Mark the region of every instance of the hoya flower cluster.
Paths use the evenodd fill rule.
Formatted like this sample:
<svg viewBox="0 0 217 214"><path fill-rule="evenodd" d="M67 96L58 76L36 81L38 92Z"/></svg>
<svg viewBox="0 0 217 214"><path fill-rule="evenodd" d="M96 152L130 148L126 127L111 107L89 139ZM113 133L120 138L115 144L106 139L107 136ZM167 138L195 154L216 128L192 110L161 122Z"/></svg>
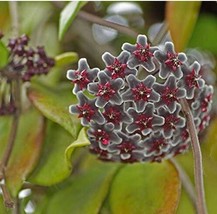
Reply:
<svg viewBox="0 0 217 214"><path fill-rule="evenodd" d="M103 54L102 58L106 67L102 70L95 68L91 69L85 58L79 59L78 70L69 70L66 77L74 83L73 93L77 95L79 103L68 108L72 114L77 114L81 121L82 125L88 127L87 134L91 144L90 151L98 156L100 160L111 161L126 162L131 163L136 162L155 161L159 162L165 158L169 158L178 154L182 153L188 149L190 143L189 134L179 100L183 98L187 99L193 114L198 133L202 131L208 124L213 92L212 86L206 84L199 73L201 66L197 61L190 62L184 53L175 53L173 42L167 42L162 46L156 47L150 46L145 35L139 35L135 44L124 43L122 47L122 52L116 57L107 52Z"/></svg>
<svg viewBox="0 0 217 214"><path fill-rule="evenodd" d="M8 43L8 48L9 52L8 63L5 67L0 70L0 116L5 115L10 115L15 113L16 109L14 98L14 83L18 79L22 79L23 82L30 81L33 76L44 74L47 74L50 69L54 66L54 59L48 57L43 47L38 47L34 49L31 47L29 47L29 39L25 34L17 38L10 39ZM0 31L0 39L4 36Z"/></svg>
<svg viewBox="0 0 217 214"><path fill-rule="evenodd" d="M47 74L50 69L50 68L54 66L54 59L48 57L43 47L38 46L36 49L29 47L29 38L25 35L22 36L14 39L10 39L8 45L8 46L10 50L10 58L9 69L20 72L22 77L23 82L24 81L30 81L31 78L36 75Z"/></svg>

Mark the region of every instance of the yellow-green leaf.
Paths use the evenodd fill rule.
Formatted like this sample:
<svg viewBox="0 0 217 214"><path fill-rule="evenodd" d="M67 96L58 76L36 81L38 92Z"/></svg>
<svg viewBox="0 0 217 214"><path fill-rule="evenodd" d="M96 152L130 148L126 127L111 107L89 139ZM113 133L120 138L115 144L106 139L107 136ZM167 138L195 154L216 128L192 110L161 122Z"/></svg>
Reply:
<svg viewBox="0 0 217 214"><path fill-rule="evenodd" d="M72 169L72 162L68 163L65 158L65 151L68 146L69 146L73 139L70 134L63 129L63 128L56 124L52 122L48 121L47 125L46 138L44 144L43 150L40 159L40 161L37 167L31 175L29 179L29 181L35 184L46 186L47 186L53 185L60 182L67 178L71 173Z"/></svg>
<svg viewBox="0 0 217 214"><path fill-rule="evenodd" d="M44 122L42 118L36 111L31 111L26 113L21 117L17 134L14 147L10 158L8 167L6 169L5 173L6 179L6 183L9 189L13 196L17 195L24 182L28 177L35 167L38 162L41 151L43 145L44 135ZM0 140L1 148L4 148L7 143L8 137L9 132L11 123L5 120L8 118L0 119L0 133L8 133L6 134L0 135ZM3 156L4 149L1 153Z"/></svg>
<svg viewBox="0 0 217 214"><path fill-rule="evenodd" d="M63 66L65 65L74 63L78 61L78 54L74 52L66 52L64 53L59 55L55 57L56 66Z"/></svg>
<svg viewBox="0 0 217 214"><path fill-rule="evenodd" d="M81 128L80 121L77 117L70 114L68 109L69 105L73 103L76 99L72 94L70 89L69 88L66 90L62 90L57 88L55 89L47 87L42 85L38 85L34 84L28 91L28 96L29 98L32 102L35 107L46 117L54 122L58 123L58 124L64 128L75 138L76 138L78 133Z"/></svg>
<svg viewBox="0 0 217 214"><path fill-rule="evenodd" d="M90 145L90 143L86 135L86 129L84 128L82 128L78 136L77 140L73 142L70 146L68 146L65 152L66 160L67 161L70 166L71 164L71 157L73 152L76 148L85 146Z"/></svg>
<svg viewBox="0 0 217 214"><path fill-rule="evenodd" d="M110 203L111 213L116 214L142 214L146 213L150 214L163 213L167 214L170 213L175 213L179 201L180 191L180 181L178 173L173 165L166 161L160 164L152 163L138 164L128 165L120 170L120 171L116 176L113 182L110 193Z"/></svg>
<svg viewBox="0 0 217 214"><path fill-rule="evenodd" d="M185 1L181 2L177 1L168 1L166 4L166 20L169 26L170 34L171 32L172 39L175 45L176 51L182 51L185 49L188 42L192 34L194 27L195 23L196 23L201 3L202 2L190 1Z"/></svg>

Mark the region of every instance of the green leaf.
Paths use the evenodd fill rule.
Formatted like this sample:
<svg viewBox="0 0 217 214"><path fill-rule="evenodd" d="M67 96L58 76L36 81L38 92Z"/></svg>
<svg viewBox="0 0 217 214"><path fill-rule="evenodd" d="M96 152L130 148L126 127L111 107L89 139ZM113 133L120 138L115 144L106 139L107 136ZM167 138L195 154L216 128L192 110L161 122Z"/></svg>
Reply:
<svg viewBox="0 0 217 214"><path fill-rule="evenodd" d="M32 102L35 107L46 117L52 121L57 123L67 130L74 138L76 138L78 133L79 132L81 127L80 122L80 120L75 116L70 114L68 110L69 105L76 101L76 97L72 94L70 89L68 88L63 90L59 88L54 89L42 85L34 84L28 91L28 96L29 98Z"/></svg>
<svg viewBox="0 0 217 214"><path fill-rule="evenodd" d="M138 164L128 165L120 170L120 171L116 176L113 182L110 193L110 201L111 213L116 214L142 214L146 213L150 214L161 213L175 213L179 201L180 191L180 180L177 172L175 168L171 163L165 161L162 163L152 163Z"/></svg>
<svg viewBox="0 0 217 214"><path fill-rule="evenodd" d="M166 3L166 20L168 24L172 39L175 45L176 51L182 51L185 49L188 42L192 34L194 26L197 20L198 15L200 8L201 2L197 2L185 1L181 2L175 1L170 1Z"/></svg>
<svg viewBox="0 0 217 214"><path fill-rule="evenodd" d="M116 164L105 163L97 161L97 163L88 170L83 173L73 177L70 183L59 191L54 194L51 198L46 209L45 210L46 214L72 213L75 214L94 214L99 213L101 207L109 191L110 185L115 173L120 165Z"/></svg>
<svg viewBox="0 0 217 214"><path fill-rule="evenodd" d="M0 41L0 68L2 68L6 66L8 62L8 60L9 52L7 48L1 40Z"/></svg>
<svg viewBox="0 0 217 214"><path fill-rule="evenodd" d="M24 182L35 167L38 162L44 138L44 122L41 116L37 112L33 111L29 111L23 115L20 120L18 131L13 150L10 159L9 164L5 172L6 183L11 193L15 197L18 193L23 184L23 180ZM1 157L2 157L6 145L8 140L8 136L11 124L11 119L7 118L1 118L0 123L0 133L1 133L0 137Z"/></svg>
<svg viewBox="0 0 217 214"><path fill-rule="evenodd" d="M59 55L55 57L56 66L63 66L65 65L74 63L78 61L78 57L77 53L73 52L66 52L64 53Z"/></svg>
<svg viewBox="0 0 217 214"><path fill-rule="evenodd" d="M87 2L79 1L73 1L69 3L68 3L64 9L62 11L60 15L59 26L59 39L61 40L68 29L70 25L76 16L79 11Z"/></svg>
<svg viewBox="0 0 217 214"><path fill-rule="evenodd" d="M195 26L194 33L193 31L192 37L189 43L189 47L194 47L192 48L198 47L212 52L216 54L214 55L217 55L217 44L216 40L217 30L217 20L215 15L207 14L201 14L198 18L198 20Z"/></svg>
<svg viewBox="0 0 217 214"><path fill-rule="evenodd" d="M46 138L44 144L43 150L40 159L40 161L36 169L32 174L29 179L29 181L35 184L46 186L48 186L53 185L62 181L66 178L71 174L72 166L72 160L70 163L66 161L65 156L65 151L72 141L72 139L71 135L58 125L52 122L48 121L48 124L46 134Z"/></svg>
<svg viewBox="0 0 217 214"><path fill-rule="evenodd" d="M71 164L71 157L73 152L76 148L85 146L90 145L90 143L86 135L86 129L84 128L82 128L78 136L77 140L73 142L70 146L68 146L65 152L66 160L67 161L70 166Z"/></svg>

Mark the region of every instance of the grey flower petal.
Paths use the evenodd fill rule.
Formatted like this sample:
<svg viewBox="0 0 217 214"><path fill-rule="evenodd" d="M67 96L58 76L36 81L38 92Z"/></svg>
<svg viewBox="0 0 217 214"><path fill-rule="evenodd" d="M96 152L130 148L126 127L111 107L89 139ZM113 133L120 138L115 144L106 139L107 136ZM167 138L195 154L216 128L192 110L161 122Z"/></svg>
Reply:
<svg viewBox="0 0 217 214"><path fill-rule="evenodd" d="M132 94L131 89L128 89L127 91L122 94L122 99L125 101L132 101Z"/></svg>
<svg viewBox="0 0 217 214"><path fill-rule="evenodd" d="M123 63L126 63L130 56L130 54L126 51L122 51L120 55L118 56L118 60Z"/></svg>
<svg viewBox="0 0 217 214"><path fill-rule="evenodd" d="M118 90L122 88L124 84L124 83L123 79L119 78L115 80L114 81L112 84L112 88L116 90Z"/></svg>
<svg viewBox="0 0 217 214"><path fill-rule="evenodd" d="M73 114L78 114L79 112L79 111L76 105L70 105L69 108L69 112Z"/></svg>
<svg viewBox="0 0 217 214"><path fill-rule="evenodd" d="M139 34L141 35L138 35L137 39L137 43L142 44L140 45L145 46L147 43L147 37L143 35Z"/></svg>
<svg viewBox="0 0 217 214"><path fill-rule="evenodd" d="M135 68L140 65L140 64L139 60L135 59L135 57L133 57L129 59L128 64L129 68L133 68L131 69Z"/></svg>
<svg viewBox="0 0 217 214"><path fill-rule="evenodd" d="M116 103L114 104L120 105L123 101L119 94L116 93L111 99L111 103Z"/></svg>
<svg viewBox="0 0 217 214"><path fill-rule="evenodd" d="M165 121L165 119L163 117L155 115L152 121L153 126L157 126L155 125L159 126L163 125Z"/></svg>
<svg viewBox="0 0 217 214"><path fill-rule="evenodd" d="M78 63L79 64L78 69L78 70L83 71L81 70L89 69L89 66L87 62L86 58L81 58Z"/></svg>
<svg viewBox="0 0 217 214"><path fill-rule="evenodd" d="M101 113L98 112L94 114L93 119L93 120L99 124L100 124L100 125L105 123L105 119Z"/></svg>
<svg viewBox="0 0 217 214"><path fill-rule="evenodd" d="M89 83L87 88L89 92L96 94L98 91L98 84L96 83Z"/></svg>
<svg viewBox="0 0 217 214"><path fill-rule="evenodd" d="M128 43L124 43L122 46L122 50L127 50L125 51L132 52L136 50L136 49L135 45L132 45Z"/></svg>
<svg viewBox="0 0 217 214"><path fill-rule="evenodd" d="M136 108L138 112L142 112L144 110L147 103L146 103L142 101L137 101L139 102L134 102L136 106Z"/></svg>
<svg viewBox="0 0 217 214"><path fill-rule="evenodd" d="M109 103L101 97L97 97L96 104L96 106L100 108L104 108L106 104L107 103Z"/></svg>
<svg viewBox="0 0 217 214"><path fill-rule="evenodd" d="M133 123L133 124L128 125L126 128L126 130L130 133L131 133L135 132L138 128L138 126L137 125Z"/></svg>
<svg viewBox="0 0 217 214"><path fill-rule="evenodd" d="M67 73L67 79L72 80L75 78L75 70L68 70Z"/></svg>
<svg viewBox="0 0 217 214"><path fill-rule="evenodd" d="M178 59L183 62L185 62L187 59L186 55L183 53L179 53L178 55Z"/></svg>
<svg viewBox="0 0 217 214"><path fill-rule="evenodd" d="M109 52L105 52L102 56L102 58L104 62L106 65L110 65L113 64L114 60L114 58Z"/></svg>

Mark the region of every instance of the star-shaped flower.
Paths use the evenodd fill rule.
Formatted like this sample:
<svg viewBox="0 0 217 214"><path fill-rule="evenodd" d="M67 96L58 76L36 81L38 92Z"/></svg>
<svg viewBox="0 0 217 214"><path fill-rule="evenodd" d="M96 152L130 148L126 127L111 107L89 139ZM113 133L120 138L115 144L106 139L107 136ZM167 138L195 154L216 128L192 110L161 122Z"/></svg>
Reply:
<svg viewBox="0 0 217 214"><path fill-rule="evenodd" d="M159 155L169 150L170 147L169 140L165 139L166 138L162 135L163 134L159 132L156 134L152 134L150 137L146 138L140 142L140 146L144 148L144 153L146 157L152 156Z"/></svg>
<svg viewBox="0 0 217 214"><path fill-rule="evenodd" d="M147 41L147 37L143 35L138 35L136 44L134 45L128 43L124 43L122 47L122 49L127 51L131 53L131 56L128 62L128 64L130 68L134 68L140 65L144 67L146 70L150 72L154 70L155 69L155 65L153 61L154 51L155 51L159 48L155 47L151 47L149 43Z"/></svg>
<svg viewBox="0 0 217 214"><path fill-rule="evenodd" d="M185 89L178 87L177 86L176 78L175 77L171 75L165 82L164 84L155 83L153 87L154 88L156 92L160 94L160 101L155 103L155 107L158 108L161 106L164 106L169 109L170 112L173 113L175 111L177 103L178 103L178 99L185 97L186 95Z"/></svg>
<svg viewBox="0 0 217 214"><path fill-rule="evenodd" d="M133 122L129 125L126 128L126 129L129 133L133 133L137 131L138 131L144 135L145 136L154 131L161 129L161 127L164 123L164 118L155 114L154 113L154 106L152 103L148 103L143 111L139 113L132 108L131 107L128 111L128 114L133 118Z"/></svg>
<svg viewBox="0 0 217 214"><path fill-rule="evenodd" d="M171 113L164 108L165 107L160 107L158 110L160 116L164 117L165 121L162 127L162 130L161 130L165 138L171 138L175 130L176 130L185 126L186 123L185 118L181 117L179 113L180 113L181 108L180 104L178 104L175 111L172 113Z"/></svg>
<svg viewBox="0 0 217 214"><path fill-rule="evenodd" d="M110 122L114 124L115 128L116 129L120 129L122 125L122 123L126 123L127 124L132 122L132 119L124 109L124 104L118 105L114 105L110 103L108 103L104 108L103 115L106 120L106 122Z"/></svg>
<svg viewBox="0 0 217 214"><path fill-rule="evenodd" d="M200 69L200 65L199 63L195 61L191 66L184 65L182 68L183 73L183 77L180 83L180 87L182 84L183 86L186 90L186 98L188 99L192 99L194 95L195 89L203 87L205 83L204 81L199 74Z"/></svg>
<svg viewBox="0 0 217 214"><path fill-rule="evenodd" d="M121 143L117 144L113 143L114 144L109 145L109 150L113 152L119 156L121 161L130 163L137 162L143 158L143 153L142 155L143 148L138 145L141 139L141 137L139 134L131 135L126 135L125 133L121 132L117 133L122 140Z"/></svg>
<svg viewBox="0 0 217 214"><path fill-rule="evenodd" d="M100 124L106 123L105 122L105 120L101 113L95 105L96 99L91 100L89 99L88 99L81 91L77 93L77 97L79 101L80 102L76 105L71 105L69 108L70 113L74 114L78 114L78 117L81 118L81 124L84 126L88 126L91 120L92 120Z"/></svg>
<svg viewBox="0 0 217 214"><path fill-rule="evenodd" d="M85 58L81 58L78 63L78 70L68 70L67 73L67 78L73 82L75 84L73 89L73 93L75 94L79 91L86 89L88 84L93 81L96 77L98 72L101 71L97 68L91 69L90 68L88 64L86 59Z"/></svg>
<svg viewBox="0 0 217 214"><path fill-rule="evenodd" d="M107 150L109 145L113 142L118 144L119 143L121 142L121 138L119 137L114 129L114 125L111 123L107 123L103 125L100 125L94 122L92 122L90 128L89 127L87 134L88 132L88 137L91 143L95 142L96 143L98 144L100 149L105 150Z"/></svg>
<svg viewBox="0 0 217 214"><path fill-rule="evenodd" d="M160 68L159 75L162 79L166 79L170 74L173 74L176 78L180 79L183 75L181 68L182 64L187 60L186 55L183 53L176 53L174 49L174 46L172 42L166 42L164 51L159 50L155 51L154 55L158 60L160 63Z"/></svg>
<svg viewBox="0 0 217 214"><path fill-rule="evenodd" d="M159 101L160 97L158 93L157 94L153 88L156 78L155 77L151 75L147 76L144 80L141 81L137 79L134 75L129 75L127 78L128 86L129 84L129 89L125 92L122 95L122 99L126 102L131 101L135 103L137 111L142 111L147 103L152 101L154 102Z"/></svg>
<svg viewBox="0 0 217 214"><path fill-rule="evenodd" d="M124 81L123 80L119 78L114 80L110 80L112 79L103 71L98 73L98 77L99 81L98 82L90 83L88 86L88 91L92 93L97 96L96 105L98 107L99 107L103 108L108 102L113 103L119 105L123 102L119 94L119 90L123 87L124 83Z"/></svg>
<svg viewBox="0 0 217 214"><path fill-rule="evenodd" d="M209 114L209 113L211 109L212 103L212 99L214 91L213 87L210 84L209 86L205 85L202 89L201 87L200 90L198 94L195 97L194 101L191 105L195 117L200 117L198 118L205 117L203 116Z"/></svg>
<svg viewBox="0 0 217 214"><path fill-rule="evenodd" d="M132 74L136 75L137 71L138 70L130 68L127 66L127 62L130 56L130 55L128 52L124 51L122 51L120 55L117 57L112 56L111 54L107 52L103 54L102 58L106 65L106 69L105 70L106 74L112 78L113 79L121 78L124 79L126 75Z"/></svg>

